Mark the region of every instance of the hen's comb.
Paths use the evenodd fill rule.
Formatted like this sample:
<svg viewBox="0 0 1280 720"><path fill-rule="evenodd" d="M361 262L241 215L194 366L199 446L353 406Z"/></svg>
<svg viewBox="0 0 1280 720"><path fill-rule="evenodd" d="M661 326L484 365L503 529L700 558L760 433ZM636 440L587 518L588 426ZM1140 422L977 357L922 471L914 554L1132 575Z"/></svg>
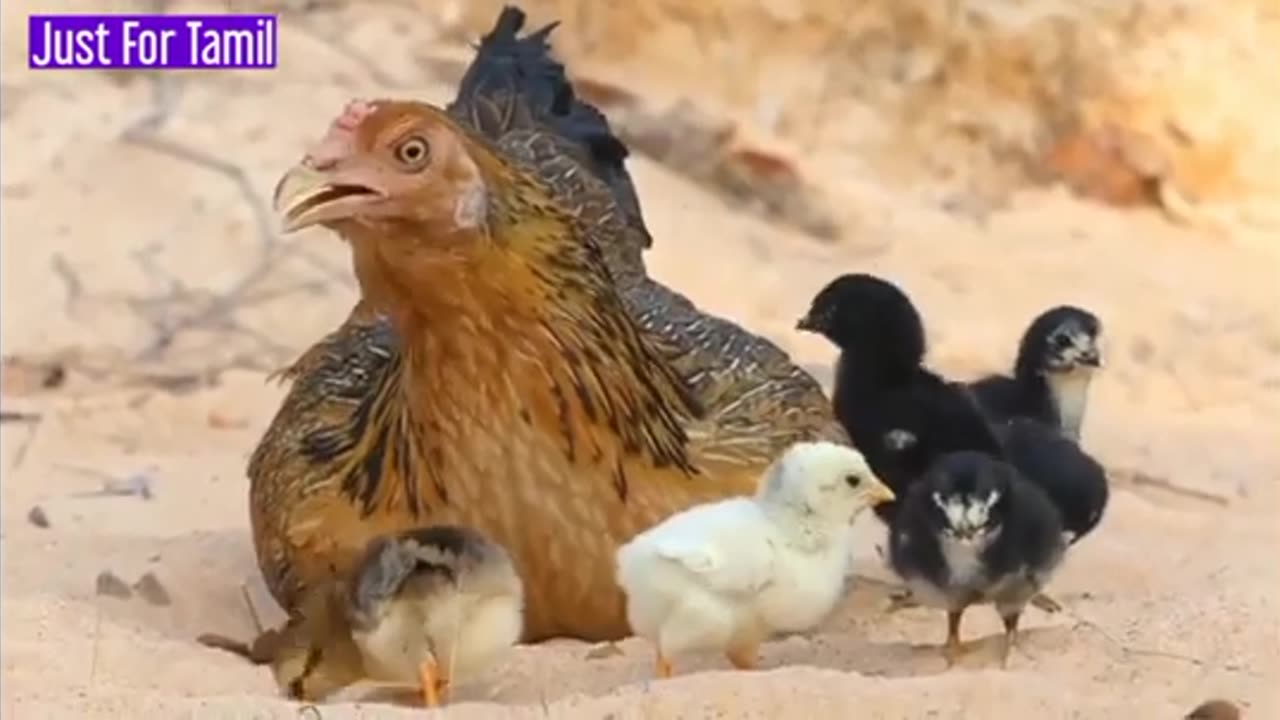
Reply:
<svg viewBox="0 0 1280 720"><path fill-rule="evenodd" d="M360 124L376 110L376 104L366 101L358 99L349 102L331 124L329 130L323 139L311 147L304 159L305 163L316 169L323 169L331 166L340 159L350 154L353 148L355 133Z"/></svg>
<svg viewBox="0 0 1280 720"><path fill-rule="evenodd" d="M368 117L375 111L376 107L373 103L360 99L356 99L349 102L345 107L343 111L332 123L332 129L336 130L353 131Z"/></svg>

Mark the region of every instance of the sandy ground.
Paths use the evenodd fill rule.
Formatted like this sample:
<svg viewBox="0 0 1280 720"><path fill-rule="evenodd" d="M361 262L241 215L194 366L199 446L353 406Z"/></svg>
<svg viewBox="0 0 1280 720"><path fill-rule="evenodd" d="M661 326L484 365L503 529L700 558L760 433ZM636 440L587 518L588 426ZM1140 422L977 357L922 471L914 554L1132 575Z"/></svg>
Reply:
<svg viewBox="0 0 1280 720"><path fill-rule="evenodd" d="M246 636L252 628L238 589L244 581L262 598L247 527L245 461L283 394L265 375L340 321L353 299L344 248L319 232L283 240L257 215L277 175L349 95L381 93L444 99L450 90L426 73L410 51L434 37L401 9L371 3L318 29L284 26L278 72L181 75L34 73L25 70L24 15L38 4L6 3L3 12L3 341L5 356L4 409L40 415L2 426L3 717L318 717L278 698L268 673L193 642L201 631ZM979 221L889 188L841 196L851 215L846 237L827 244L744 215L667 169L641 156L632 165L656 245L648 256L652 272L712 310L768 334L827 380L833 352L822 342L789 329L813 292L837 271L873 271L903 283L928 318L933 365L959 378L1007 365L1024 322L1050 303L1074 302L1095 310L1106 323L1108 367L1096 385L1083 440L1108 466L1122 471L1105 524L1074 552L1052 589L1068 609L1055 617L1031 610L1021 651L1006 672L991 663L998 622L988 609L970 613L965 634L982 645L961 667L947 671L935 650L946 629L941 615L923 610L883 615L885 573L871 548L882 530L867 519L854 590L837 614L815 634L768 644L760 673L729 673L718 658L689 658L676 680L651 682L651 651L634 638L604 657L573 641L519 648L508 665L458 694L456 717L603 717L1176 718L1210 695L1236 699L1252 718L1277 718L1277 501L1280 476L1280 236L1243 243L1233 232L1183 230L1153 210L1115 210L1075 199L1061 189L1021 190ZM816 181L843 188L876 184L858 156L825 155ZM127 598L95 593L95 579L106 570L129 584L151 572L169 596L135 590ZM368 702L324 705L322 717L407 717L412 710ZM66 368L65 382L42 388L41 361ZM99 492L123 484L136 490L125 496Z"/></svg>

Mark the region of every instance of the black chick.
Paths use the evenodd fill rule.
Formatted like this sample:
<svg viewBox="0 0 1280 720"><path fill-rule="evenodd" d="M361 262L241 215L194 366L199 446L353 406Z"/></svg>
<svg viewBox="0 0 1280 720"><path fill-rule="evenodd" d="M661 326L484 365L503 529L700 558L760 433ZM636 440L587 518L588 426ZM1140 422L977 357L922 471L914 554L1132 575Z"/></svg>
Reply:
<svg viewBox="0 0 1280 720"><path fill-rule="evenodd" d="M1000 664L1005 665L1015 643L1019 619L1028 602L1041 590L1061 562L1066 548L1059 516L1043 489L1025 479L1012 465L980 452L959 452L942 456L903 498L890 528L889 553L891 567L911 586L914 596L924 604L945 609L948 614L948 635L942 652L950 665L962 655L959 630L962 614L970 605L992 603L1004 622L1005 634Z"/></svg>
<svg viewBox="0 0 1280 720"><path fill-rule="evenodd" d="M978 402L993 421L999 422L1015 417L1028 417L1060 429L1062 433L1073 440L1078 441L1086 407L1089 384L1095 371L1102 366L1100 342L1102 331L1101 321L1087 310L1072 306L1058 306L1043 312L1032 321L1021 339L1012 376L992 375L974 382L970 386Z"/></svg>
<svg viewBox="0 0 1280 720"><path fill-rule="evenodd" d="M1005 457L1026 478L1043 489L1059 512L1067 543L1073 544L1092 531L1101 520L1109 499L1108 481L1104 468L1077 444L1042 424L1026 418L1015 418L995 428L1003 447Z"/></svg>
<svg viewBox="0 0 1280 720"><path fill-rule="evenodd" d="M926 351L925 331L919 314L906 294L891 282L866 274L846 274L832 281L816 295L807 314L797 324L798 330L821 333L841 350L836 369L833 401L835 414L877 475L901 498L907 487L943 454L964 449L1000 454L1001 449L996 436L967 390L961 384L948 382L921 365ZM877 515L888 523L898 504L891 501L874 507Z"/></svg>

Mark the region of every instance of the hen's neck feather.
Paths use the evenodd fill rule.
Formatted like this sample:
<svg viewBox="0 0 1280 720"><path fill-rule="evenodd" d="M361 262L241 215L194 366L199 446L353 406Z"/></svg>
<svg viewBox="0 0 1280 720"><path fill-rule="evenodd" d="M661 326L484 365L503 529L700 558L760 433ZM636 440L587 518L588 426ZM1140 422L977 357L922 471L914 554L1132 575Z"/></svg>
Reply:
<svg viewBox="0 0 1280 720"><path fill-rule="evenodd" d="M437 244L439 229L402 225L399 237L371 237L372 227L346 227L364 296L389 315L401 341L402 357L393 362L375 402L394 436L386 462L398 453L429 467L400 477L427 475L447 503L440 465L448 447L463 443L479 424L518 429L529 424L557 442L570 463L615 462L614 482L619 495L626 499L625 458L645 459L653 466L695 473L684 428L702 412L684 382L647 342L624 309L599 250L569 214L556 205L537 181L515 170L482 147L472 154L484 178L488 206L484 223ZM365 497L367 512L376 487L348 488Z"/></svg>

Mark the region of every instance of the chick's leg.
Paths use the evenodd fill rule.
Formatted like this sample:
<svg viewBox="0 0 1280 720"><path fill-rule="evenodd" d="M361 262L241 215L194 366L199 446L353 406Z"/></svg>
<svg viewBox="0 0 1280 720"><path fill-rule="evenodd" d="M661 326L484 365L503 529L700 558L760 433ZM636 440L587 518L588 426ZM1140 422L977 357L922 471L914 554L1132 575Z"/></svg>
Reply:
<svg viewBox="0 0 1280 720"><path fill-rule="evenodd" d="M1009 658L1016 644L1018 626L1020 617L1020 611L1013 611L1013 612L1002 614L1002 618L1005 629L1005 633L1001 651L1001 668L1007 668Z"/></svg>
<svg viewBox="0 0 1280 720"><path fill-rule="evenodd" d="M441 692L445 685L440 676L439 667L434 656L430 656L420 664L419 670L424 702L427 707L438 707L441 703Z"/></svg>
<svg viewBox="0 0 1280 720"><path fill-rule="evenodd" d="M948 623L948 630L946 642L943 648L943 655L949 666L953 665L960 659L964 652L959 636L959 631L964 608L957 610L950 610L947 615Z"/></svg>
<svg viewBox="0 0 1280 720"><path fill-rule="evenodd" d="M656 655L656 675L660 678L670 678L673 674L673 669L670 662L663 653L661 649L658 649Z"/></svg>

